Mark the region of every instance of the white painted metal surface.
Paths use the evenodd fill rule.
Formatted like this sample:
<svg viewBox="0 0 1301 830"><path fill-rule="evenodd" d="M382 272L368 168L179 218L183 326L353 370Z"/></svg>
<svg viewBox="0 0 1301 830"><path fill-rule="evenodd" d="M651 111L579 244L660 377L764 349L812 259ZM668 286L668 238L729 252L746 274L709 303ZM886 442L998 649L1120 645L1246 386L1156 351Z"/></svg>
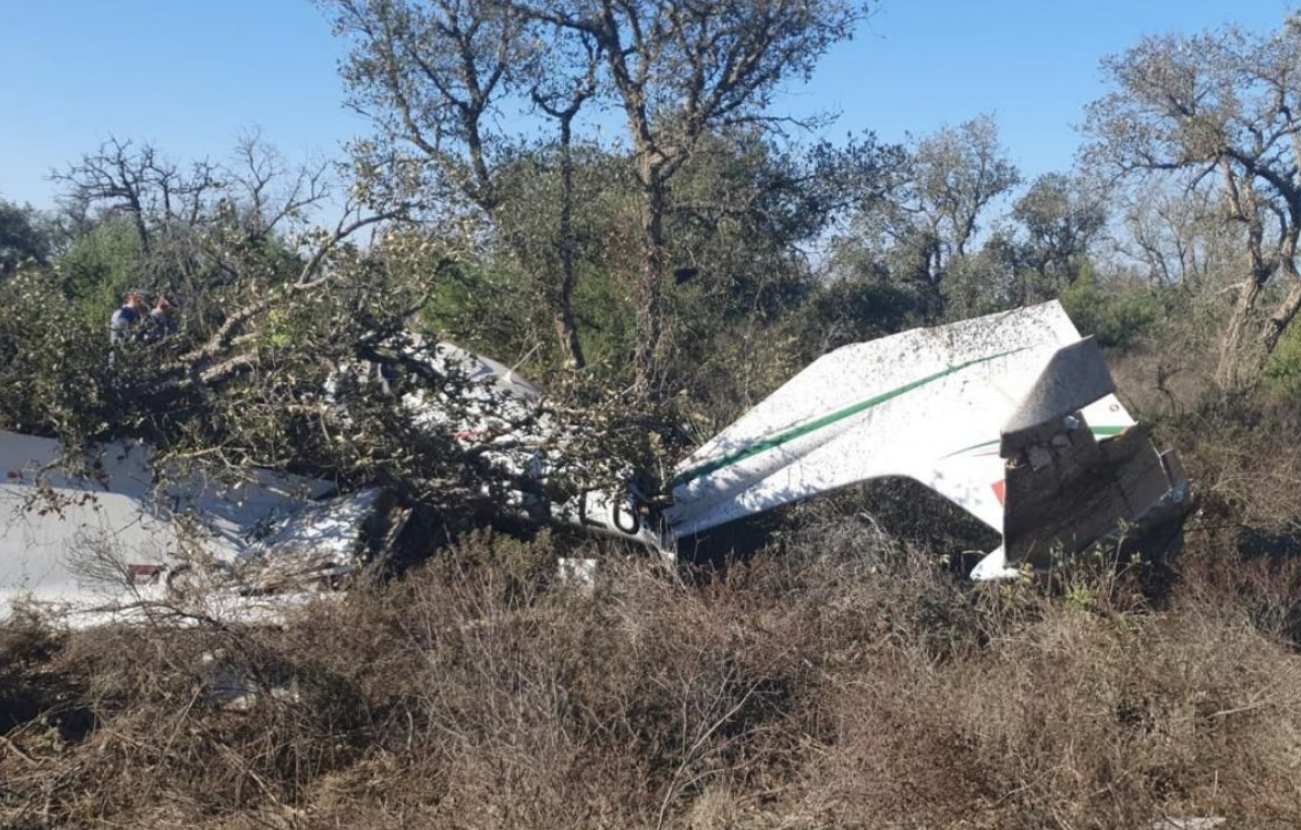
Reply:
<svg viewBox="0 0 1301 830"><path fill-rule="evenodd" d="M1055 302L930 329L917 329L865 343L847 346L822 357L677 466L673 506L664 513L675 538L696 533L745 516L855 483L891 475L913 478L942 494L1000 532L1004 524L1000 492L1004 463L999 454L1000 432L1056 351L1081 339L1064 310ZM1135 423L1114 395L1108 394L1085 408L1087 423L1099 434L1112 434Z"/></svg>
<svg viewBox="0 0 1301 830"><path fill-rule="evenodd" d="M664 512L669 542L786 504L867 480L893 476L913 478L962 507L1001 534L1005 527L1005 466L1019 448L1047 435L1084 427L1102 442L1136 425L1114 394L1110 376L1095 344L1082 339L1060 304L1053 302L929 329L918 329L839 349L819 359L676 467L672 503ZM1177 479L1152 505L1130 505L1126 515L1108 516L1104 520L1131 520L1156 507L1186 500L1186 483ZM992 578L1017 573L998 548L975 571L974 578Z"/></svg>
<svg viewBox="0 0 1301 830"><path fill-rule="evenodd" d="M339 566L352 561L362 525L372 512L379 491L366 491L336 500L313 502L334 490L330 483L258 470L246 471L238 482L220 480L194 468L173 483L156 486L148 446L113 442L68 463L58 441L0 431L0 619L8 616L15 601L76 613L163 600L169 576L176 568L204 563L230 568L292 555L309 547L319 564L322 556Z"/></svg>

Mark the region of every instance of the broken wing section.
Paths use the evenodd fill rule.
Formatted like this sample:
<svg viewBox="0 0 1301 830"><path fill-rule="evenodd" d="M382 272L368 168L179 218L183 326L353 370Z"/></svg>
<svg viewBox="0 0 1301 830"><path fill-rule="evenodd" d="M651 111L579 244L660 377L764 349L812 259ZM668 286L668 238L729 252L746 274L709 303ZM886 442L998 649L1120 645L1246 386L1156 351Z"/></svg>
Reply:
<svg viewBox="0 0 1301 830"><path fill-rule="evenodd" d="M115 619L153 603L178 603L186 589L201 587L207 596L224 591L231 596L231 619L248 609L252 595L311 591L331 584L358 564L386 556L409 515L387 492L372 489L335 497L332 483L254 469L237 479L207 474L203 467L171 472L164 484L155 480L153 453L143 443L115 442L87 449L79 460L71 460L57 440L0 431L0 621L9 616L16 602L41 609L71 625L90 625Z"/></svg>
<svg viewBox="0 0 1301 830"><path fill-rule="evenodd" d="M1005 535L1006 545L997 551L1000 576L1008 564L1037 563L1052 545L1078 547L1152 511L1152 500L1183 504L1187 484L1157 455L1113 393L1113 383L1095 343L1083 340L1060 305L1054 302L930 329L918 329L841 349L822 357L682 463L675 473L672 505L663 512L671 541L798 500L874 478L903 475L920 481ZM1042 472L1030 478L1032 448L1055 448L1056 489ZM1086 482L1115 479L1110 498L1095 494Z"/></svg>
<svg viewBox="0 0 1301 830"><path fill-rule="evenodd" d="M804 498L866 480L888 476L914 477L964 508L998 531L1003 528L1001 430L1059 348L1079 340L1079 334L1058 303L1049 303L929 329L917 329L837 350L819 359L683 462L676 471L672 506L664 512L672 537L678 538ZM1112 397L1098 402L1097 424L1118 431L1134 423Z"/></svg>

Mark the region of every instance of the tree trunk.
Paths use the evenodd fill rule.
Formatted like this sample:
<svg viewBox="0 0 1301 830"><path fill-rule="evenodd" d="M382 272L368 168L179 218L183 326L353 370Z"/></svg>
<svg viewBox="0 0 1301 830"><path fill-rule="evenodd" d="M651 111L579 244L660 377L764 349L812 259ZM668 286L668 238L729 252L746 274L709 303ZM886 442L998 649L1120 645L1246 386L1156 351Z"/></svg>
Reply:
<svg viewBox="0 0 1301 830"><path fill-rule="evenodd" d="M581 344L577 324L572 312L569 295L565 293L565 298L554 311L553 320L559 345L562 350L567 367L577 371L585 367L585 357Z"/></svg>
<svg viewBox="0 0 1301 830"><path fill-rule="evenodd" d="M147 225L140 198L137 194L133 193L129 197L129 208L140 245L140 252L143 258L148 258L152 252L151 235Z"/></svg>
<svg viewBox="0 0 1301 830"><path fill-rule="evenodd" d="M1240 350L1244 330L1254 308L1262 284L1254 272L1243 286L1232 314L1228 322L1222 342L1219 362L1216 373L1216 381L1222 388L1229 389L1237 384L1239 377Z"/></svg>
<svg viewBox="0 0 1301 830"><path fill-rule="evenodd" d="M660 357L663 320L662 297L665 266L667 255L663 229L663 221L667 201L666 184L653 169L644 179L644 199L642 217L643 246L640 271L636 287L637 314L634 351L635 389L641 396L649 396L660 379Z"/></svg>
<svg viewBox="0 0 1301 830"><path fill-rule="evenodd" d="M1301 279L1295 274L1291 274L1291 285L1287 295L1270 317L1265 327L1262 338L1265 356L1268 357L1275 349L1282 335L1301 309Z"/></svg>
<svg viewBox="0 0 1301 830"><path fill-rule="evenodd" d="M1291 220L1279 248L1279 268L1287 278L1290 287L1287 295L1270 317L1263 332L1263 340L1264 354L1266 358L1272 354L1282 336L1301 308L1301 277L1296 266L1298 239L1301 235L1301 195L1294 191L1289 198L1289 215Z"/></svg>
<svg viewBox="0 0 1301 830"><path fill-rule="evenodd" d="M566 364L577 371L586 367L577 325L572 308L572 297L576 283L575 244L572 220L573 204L573 161L571 153L571 123L573 114L577 112L576 107L566 113L561 122L561 148L562 200L560 215L560 238L562 271L559 289L553 301L553 319L560 347L564 353Z"/></svg>

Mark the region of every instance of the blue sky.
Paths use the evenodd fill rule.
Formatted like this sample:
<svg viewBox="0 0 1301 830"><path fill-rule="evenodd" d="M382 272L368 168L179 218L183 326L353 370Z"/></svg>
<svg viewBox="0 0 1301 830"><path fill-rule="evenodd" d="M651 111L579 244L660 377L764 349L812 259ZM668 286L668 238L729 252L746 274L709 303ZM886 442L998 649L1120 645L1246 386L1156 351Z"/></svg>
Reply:
<svg viewBox="0 0 1301 830"><path fill-rule="evenodd" d="M57 187L45 178L110 136L152 141L172 159L224 158L241 134L255 129L290 158L337 154L342 143L369 130L364 120L346 110L336 66L344 51L316 4L301 0L0 0L0 175L0 198L51 207ZM1150 33L1193 32L1231 22L1259 31L1275 29L1293 4L1292 0L1068 0L884 0L853 41L829 53L810 85L790 85L776 107L797 115L834 109L842 115L827 137L870 128L887 141L926 133L988 111L996 115L1004 144L1027 177L1069 167L1080 139L1076 130L1084 105L1105 92L1097 64L1104 55L1120 52Z"/></svg>

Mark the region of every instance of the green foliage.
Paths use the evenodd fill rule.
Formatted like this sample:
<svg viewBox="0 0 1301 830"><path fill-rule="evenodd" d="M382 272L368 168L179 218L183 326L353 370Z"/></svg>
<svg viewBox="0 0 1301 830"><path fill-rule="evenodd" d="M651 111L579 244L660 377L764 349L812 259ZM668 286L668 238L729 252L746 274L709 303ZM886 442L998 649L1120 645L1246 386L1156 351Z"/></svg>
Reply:
<svg viewBox="0 0 1301 830"><path fill-rule="evenodd" d="M531 333L541 326L540 309L532 302L525 279L507 263L499 265L489 262L462 264L451 270L447 279L425 307L423 317L424 327L453 342L505 360L528 351L527 342Z"/></svg>
<svg viewBox="0 0 1301 830"><path fill-rule="evenodd" d="M537 298L538 287L536 277L522 273L510 260L485 258L481 261L460 263L452 267L422 312L419 326L439 337L513 365L520 360L519 370L543 383L564 375L564 358L553 335L550 309ZM583 265L572 305L581 327L589 374L608 378L615 383L626 374L626 357L631 347L631 312L625 289L617 277L599 266Z"/></svg>
<svg viewBox="0 0 1301 830"><path fill-rule="evenodd" d="M60 289L69 300L85 302L107 312L119 305L126 291L135 288L146 289L142 284L143 266L139 238L134 225L126 220L118 219L103 223L73 241L66 252L58 260L56 269L60 277Z"/></svg>
<svg viewBox="0 0 1301 830"><path fill-rule="evenodd" d="M762 287L747 292L750 308L784 299L786 269L772 269L749 253L790 255L792 238L774 226L805 223L799 238L811 238L830 211L806 208L816 190L771 156L765 139L781 135L767 115L772 91L786 78L808 74L831 45L850 36L864 9L857 4L824 0L759 8L748 2L574 3L486 1L468 5L325 2L338 34L351 40L350 56L341 69L354 103L373 116L383 144L417 147L448 205L443 211L484 220L500 249L516 260L531 290L528 299L549 312L560 350L581 366L572 295L578 277L575 256L621 276L635 310L631 368L642 396L663 395L674 348L705 329L678 312L702 307L694 292L726 291L755 276ZM581 156L610 142L588 118L574 119L582 107L601 104L627 117L627 151L607 154L595 165ZM548 115L556 137L538 149L516 126L515 109L526 96ZM614 233L600 235L588 209L611 185L628 207ZM713 250L733 261L702 262L695 234L733 241ZM675 297L670 283L690 269L713 279ZM628 228L636 229L632 245L623 246Z"/></svg>
<svg viewBox="0 0 1301 830"><path fill-rule="evenodd" d="M1039 176L1013 207L1012 216L1024 229L1025 239L1019 246L1018 259L1042 281L1056 288L1073 284L1087 265L1087 254L1092 242L1106 226L1106 211L1099 198L1090 194L1082 182L1056 172Z"/></svg>
<svg viewBox="0 0 1301 830"><path fill-rule="evenodd" d="M1301 400L1301 331L1295 326L1290 326L1280 340L1277 347L1268 360L1264 374L1267 389L1273 394L1286 400L1295 401Z"/></svg>
<svg viewBox="0 0 1301 830"><path fill-rule="evenodd" d="M939 292L943 300L942 319L949 322L966 319L1050 299L1054 293L1043 291L1018 263L1014 244L1001 235L995 235L978 252L951 260Z"/></svg>
<svg viewBox="0 0 1301 830"><path fill-rule="evenodd" d="M624 374L630 347L631 298L628 285L630 216L627 203L632 192L622 169L625 159L591 146L571 147L569 180L575 205L566 230L559 219L565 196L562 151L551 144L515 150L497 172L497 192L501 200L493 212L492 231L472 257L451 272L427 307L425 324L441 336L511 363L524 358L522 369L543 382L569 371L556 323L556 312L568 306L576 322L589 372ZM576 281L569 299L560 296L566 265L566 247Z"/></svg>
<svg viewBox="0 0 1301 830"><path fill-rule="evenodd" d="M800 328L803 353L810 358L843 345L878 338L924 324L934 310L931 294L914 288L868 278L852 278L834 282L817 288L800 312Z"/></svg>
<svg viewBox="0 0 1301 830"><path fill-rule="evenodd" d="M809 316L804 311L813 286L811 269L798 255L798 246L815 237L865 184L879 151L867 138L843 153L821 145L800 153L782 149L761 137L740 133L712 136L675 176L665 234L672 280L664 289L666 387L701 404L714 398L731 414L739 402L768 391L796 370L801 347L787 341ZM516 151L510 166L499 169L494 234L479 255L459 267L432 297L424 323L442 336L512 363L526 356L521 369L545 382L562 376L563 357L555 338L550 294L559 274L557 216L560 184L554 147ZM592 374L614 385L626 385L631 376L628 356L634 352L635 288L641 268L636 185L626 176L626 158L590 147L576 149L572 179L578 198L571 229L579 279L571 302Z"/></svg>
<svg viewBox="0 0 1301 830"><path fill-rule="evenodd" d="M0 427L14 431L58 435L71 443L105 434L112 426L142 417L140 395L150 384L158 366L156 349L130 344L118 350L112 368L109 363L108 319L96 305L64 301L57 276L44 269L29 269L18 273L0 287L0 389Z"/></svg>
<svg viewBox="0 0 1301 830"><path fill-rule="evenodd" d="M1119 285L1103 286L1092 267L1085 266L1076 281L1062 290L1060 300L1082 334L1094 334L1101 346L1122 349L1130 349L1155 333L1165 314L1160 297L1147 287Z"/></svg>
<svg viewBox="0 0 1301 830"><path fill-rule="evenodd" d="M51 254L52 246L48 219L29 205L22 207L0 198L0 277L12 272L26 262L45 264Z"/></svg>

